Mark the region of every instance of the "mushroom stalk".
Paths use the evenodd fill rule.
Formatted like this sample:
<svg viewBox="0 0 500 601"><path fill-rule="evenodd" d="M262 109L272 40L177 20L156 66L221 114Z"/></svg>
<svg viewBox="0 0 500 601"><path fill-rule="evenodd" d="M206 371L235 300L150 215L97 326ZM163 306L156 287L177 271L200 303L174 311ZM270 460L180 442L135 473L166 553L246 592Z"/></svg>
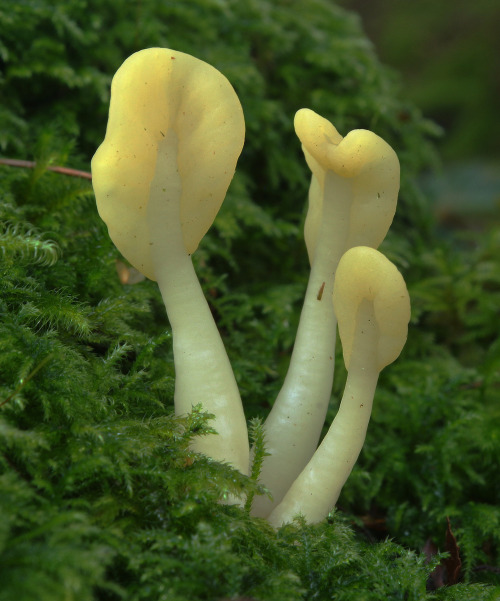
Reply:
<svg viewBox="0 0 500 601"><path fill-rule="evenodd" d="M194 405L201 403L204 410L215 415L212 425L218 433L194 440L193 449L217 460L228 462L243 473L248 475L249 457L246 423L237 384L224 346L183 241L180 218L181 180L176 163L177 141L174 131L170 129L164 141L159 144L155 174L151 183L148 210L151 255L155 273L172 329L176 380L174 401L176 413L183 414L191 411Z"/></svg>
<svg viewBox="0 0 500 601"><path fill-rule="evenodd" d="M270 454L264 460L259 479L271 490L274 499L262 496L255 498L252 509L252 515L264 517L279 503L290 486L315 452L330 400L334 371L335 344L337 322L331 300L336 267L345 248L349 226L351 181L330 171L325 176L322 207L322 219L303 307L288 371L283 386L265 423L266 450Z"/></svg>
<svg viewBox="0 0 500 601"><path fill-rule="evenodd" d="M323 519L334 506L363 446L371 413L374 395L379 375L375 351L378 339L378 330L374 315L373 304L365 300L361 305L358 312L354 344L358 352L352 356L345 389L338 412L328 432L313 457L290 488L283 500L267 518L275 528L292 521L295 515L302 514L308 523L314 523Z"/></svg>
<svg viewBox="0 0 500 601"><path fill-rule="evenodd" d="M246 422L244 418L242 404L232 369L218 330L197 278L191 259L188 255L177 257L176 269L168 270L175 266L168 261L156 272L157 279L172 330L176 377L174 401L176 414L184 414L192 410L193 405L201 403L204 411L214 414L215 419L209 424L218 432L195 440L192 446L195 451L203 453L216 460L227 462L244 474L248 474L249 462Z"/></svg>

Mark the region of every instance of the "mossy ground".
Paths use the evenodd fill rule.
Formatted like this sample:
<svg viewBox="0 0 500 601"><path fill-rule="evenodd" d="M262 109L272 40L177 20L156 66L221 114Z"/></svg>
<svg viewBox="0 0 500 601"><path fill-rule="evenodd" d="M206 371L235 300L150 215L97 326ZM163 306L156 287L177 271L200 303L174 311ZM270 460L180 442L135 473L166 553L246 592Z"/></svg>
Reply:
<svg viewBox="0 0 500 601"><path fill-rule="evenodd" d="M500 542L499 426L500 346L496 327L500 297L500 228L491 226L479 236L438 237L426 200L415 183L415 176L435 159L429 136L437 132L413 107L401 100L395 77L380 66L355 17L321 0L308 3L307 20L296 2L195 1L175 4L72 1L57 6L43 1L0 7L2 122L0 142L5 155L39 161L35 171L0 166L0 424L0 600L220 600L247 596L261 601L400 599L492 600L500 598L499 552ZM189 451L189 441L210 427L202 408L183 418L173 416L174 369L169 327L159 293L154 282L121 283L117 271L118 256L97 213L89 182L47 171L47 165L63 164L84 169L104 133L108 80L124 58L136 49L154 45L171 46L212 62L232 80L245 108L248 143L224 207L195 258L197 270L230 354L249 418L264 418L281 384L292 344L308 270L301 232L308 176L292 126L294 110L306 105L330 118L343 133L356 126L373 128L397 149L404 175L398 218L382 249L407 278L413 309L409 341L400 359L382 374L365 448L332 516L317 526L297 522L277 532L242 509L217 503L228 494L260 494L256 481ZM430 590L428 578L441 556L428 563L421 550L430 539L444 552L448 518L461 550L460 582ZM328 423L333 418L345 378L340 351Z"/></svg>

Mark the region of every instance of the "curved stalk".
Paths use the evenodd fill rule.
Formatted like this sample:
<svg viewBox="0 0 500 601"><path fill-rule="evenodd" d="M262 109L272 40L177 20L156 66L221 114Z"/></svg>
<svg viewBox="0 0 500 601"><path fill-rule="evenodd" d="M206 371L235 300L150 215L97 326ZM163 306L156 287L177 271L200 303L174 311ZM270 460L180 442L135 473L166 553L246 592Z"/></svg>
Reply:
<svg viewBox="0 0 500 601"><path fill-rule="evenodd" d="M339 410L328 432L312 458L293 484L281 502L268 517L268 521L276 528L285 523L291 522L296 515L302 514L308 523L315 523L325 518L334 506L363 446L371 413L374 395L379 375L376 356L376 348L379 336L372 303L364 300L359 309L352 355L345 389Z"/></svg>
<svg viewBox="0 0 500 601"><path fill-rule="evenodd" d="M307 463L316 449L330 400L334 369L336 330L337 323L331 300L335 273L340 258L345 251L346 240L349 232L351 181L328 171L325 176L323 196L321 225L315 248L308 285L289 367L283 386L264 425L267 456L264 460L260 480L271 492L274 500L261 496L254 500L251 514L265 518L281 500L292 483Z"/></svg>
<svg viewBox="0 0 500 601"><path fill-rule="evenodd" d="M155 175L151 184L148 211L148 222L151 244L151 254L156 277L172 329L176 376L175 393L175 407L177 415L191 411L194 405L201 403L204 410L216 415L211 424L217 432L198 439L193 444L193 449L216 460L227 462L244 474L248 474L249 464L249 449L246 423L237 384L224 346L183 241L180 219L180 202L182 187L176 161L177 151L177 140L173 130L169 130L165 140L159 146Z"/></svg>

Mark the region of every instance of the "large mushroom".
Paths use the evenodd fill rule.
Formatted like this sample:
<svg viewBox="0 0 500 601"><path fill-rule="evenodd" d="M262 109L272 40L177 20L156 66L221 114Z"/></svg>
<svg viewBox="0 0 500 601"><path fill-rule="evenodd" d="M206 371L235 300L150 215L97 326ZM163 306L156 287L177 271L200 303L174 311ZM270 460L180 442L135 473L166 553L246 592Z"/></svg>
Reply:
<svg viewBox="0 0 500 601"><path fill-rule="evenodd" d="M294 124L307 162L312 172L308 211L305 226L305 239L311 267L309 280L289 368L283 386L265 423L266 448L269 454L264 460L260 479L271 491L273 498L257 497L252 505L252 514L264 517L281 501L285 493L312 456L317 446L331 394L334 369L336 318L330 301L338 262L345 251L358 244L376 248L382 242L392 222L397 202L400 169L397 156L391 147L374 133L364 130L355 130L342 137L330 122L309 109L301 109L296 114Z"/></svg>
<svg viewBox="0 0 500 601"><path fill-rule="evenodd" d="M364 442L371 412L374 394L380 371L398 357L406 341L410 314L410 301L403 278L395 266L378 251L368 247L355 247L345 253L338 265L333 294L333 303L338 320L339 330L348 377L339 410L328 432L312 458L297 478L281 502L267 518L275 528L290 521L298 514L303 515L307 521L313 523L322 520L335 505L341 490L357 459Z"/></svg>
<svg viewBox="0 0 500 601"><path fill-rule="evenodd" d="M195 273L190 257L215 218L231 181L244 142L244 120L241 106L232 86L222 74L210 65L189 55L168 49L152 48L135 53L126 60L113 78L109 116L105 139L92 159L92 176L99 214L106 223L113 242L131 264L149 278L158 282L172 329L176 375L175 406L177 414L187 413L198 403L216 416L211 424L219 434L197 439L193 445L194 449L220 461L227 461L243 473L248 473L249 455L246 423L239 393L226 352Z"/></svg>

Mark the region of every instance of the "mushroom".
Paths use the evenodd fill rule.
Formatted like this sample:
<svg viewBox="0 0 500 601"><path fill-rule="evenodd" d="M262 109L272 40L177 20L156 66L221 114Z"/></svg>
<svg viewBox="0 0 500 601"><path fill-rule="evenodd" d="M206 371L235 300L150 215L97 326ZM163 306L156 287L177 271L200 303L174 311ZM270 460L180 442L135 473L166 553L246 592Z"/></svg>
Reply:
<svg viewBox="0 0 500 601"><path fill-rule="evenodd" d="M330 122L309 109L301 109L296 113L294 125L312 175L309 196L309 205L305 226L305 238L311 269L309 280L289 368L283 386L265 423L266 448L269 454L264 460L260 479L272 492L273 500L262 496L255 499L252 508L252 514L264 517L282 500L284 494L305 466L316 449L330 399L334 370L336 327L336 317L330 301L338 262L343 254L350 248L361 244L375 248L382 242L392 222L397 202L400 169L397 155L388 144L374 133L364 130L355 130L342 137Z"/></svg>
<svg viewBox="0 0 500 601"><path fill-rule="evenodd" d="M308 522L315 523L326 517L337 501L339 494L355 463L363 445L370 416L375 389L380 371L398 357L406 341L410 316L410 301L403 278L395 266L378 251L368 247L355 247L345 253L339 263L334 284L333 299L348 377L339 410L328 432L310 461L297 478L281 502L267 518L275 528L290 521L300 512Z"/></svg>
<svg viewBox="0 0 500 601"><path fill-rule="evenodd" d="M105 139L92 159L92 176L99 214L106 223L113 242L132 265L147 277L158 282L172 329L176 376L175 407L177 414L184 414L200 402L205 411L216 415L211 425L218 432L196 440L192 448L220 461L227 461L243 473L248 473L249 455L246 423L238 389L224 346L197 278L190 257L211 225L222 203L234 173L244 140L244 120L241 106L232 86L224 76L209 64L183 53L164 48L152 48L135 53L124 62L113 78L109 116Z"/></svg>

